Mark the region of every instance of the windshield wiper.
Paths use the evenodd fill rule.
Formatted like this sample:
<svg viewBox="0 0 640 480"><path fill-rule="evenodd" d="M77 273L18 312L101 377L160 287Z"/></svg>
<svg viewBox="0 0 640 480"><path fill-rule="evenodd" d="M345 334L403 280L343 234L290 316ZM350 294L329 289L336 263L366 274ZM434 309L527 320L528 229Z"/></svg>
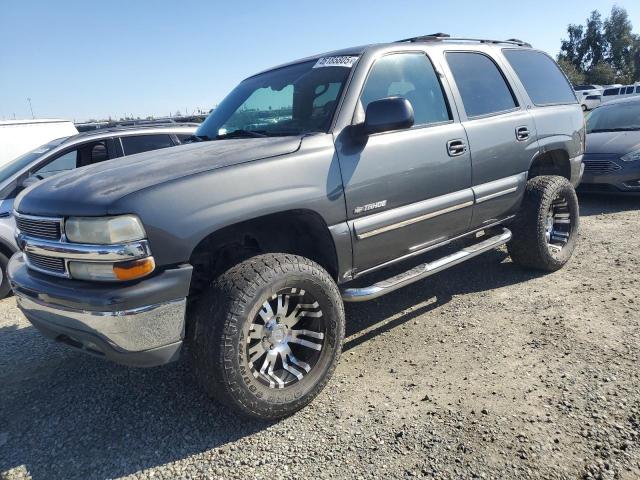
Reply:
<svg viewBox="0 0 640 480"><path fill-rule="evenodd" d="M588 133L593 133L610 132L631 131L635 131L640 130L640 127L623 127L619 128L615 128L599 129L594 129L587 132Z"/></svg>
<svg viewBox="0 0 640 480"><path fill-rule="evenodd" d="M243 129L238 129L227 133L222 134L218 134L216 137L217 140L231 138L263 138L268 136L262 131L245 130Z"/></svg>
<svg viewBox="0 0 640 480"><path fill-rule="evenodd" d="M182 142L185 143L190 143L206 141L210 141L212 139L206 135L196 135L194 134L189 137Z"/></svg>

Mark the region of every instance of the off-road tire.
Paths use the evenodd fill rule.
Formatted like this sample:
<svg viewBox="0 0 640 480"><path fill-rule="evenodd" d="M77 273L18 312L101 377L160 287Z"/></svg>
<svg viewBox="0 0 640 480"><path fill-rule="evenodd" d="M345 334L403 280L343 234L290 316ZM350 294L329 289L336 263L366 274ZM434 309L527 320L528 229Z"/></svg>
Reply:
<svg viewBox="0 0 640 480"><path fill-rule="evenodd" d="M566 178L558 176L538 176L528 181L521 208L511 227L513 236L507 247L513 262L523 267L550 272L560 269L568 262L575 248L579 225L579 209L578 200L573 186ZM571 222L568 227L569 239L560 251L552 254L546 238L547 218L553 203L558 197L566 199L567 207Z"/></svg>
<svg viewBox="0 0 640 480"><path fill-rule="evenodd" d="M0 299L4 298L10 294L11 290L9 282L7 275L7 268L9 260L4 254L0 252L0 273L2 280L0 283Z"/></svg>
<svg viewBox="0 0 640 480"><path fill-rule="evenodd" d="M337 364L344 336L344 306L337 286L331 277L321 266L306 258L294 255L274 253L255 256L236 265L215 279L194 310L195 318L192 352L196 377L210 396L244 415L265 420L271 420L288 416L305 406L317 396L328 382ZM287 288L302 289L313 294L323 314L325 332L324 345L315 365L302 380L283 388L272 388L263 384L252 374L250 362L243 353L249 340L247 332L263 304L280 291Z"/></svg>

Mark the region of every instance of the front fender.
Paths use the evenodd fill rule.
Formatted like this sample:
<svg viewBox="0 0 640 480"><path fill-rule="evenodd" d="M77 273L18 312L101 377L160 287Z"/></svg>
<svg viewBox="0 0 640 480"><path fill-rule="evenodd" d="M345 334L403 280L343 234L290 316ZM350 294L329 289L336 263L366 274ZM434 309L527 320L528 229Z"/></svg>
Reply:
<svg viewBox="0 0 640 480"><path fill-rule="evenodd" d="M323 134L304 138L298 151L287 155L238 164L216 170L184 177L133 193L119 200L110 209L111 214L134 213L141 218L146 229L153 254L159 266L176 264L188 261L193 250L205 237L222 228L262 216L294 209L308 210L319 214L329 227L345 221L346 216L342 182L338 162L331 135Z"/></svg>

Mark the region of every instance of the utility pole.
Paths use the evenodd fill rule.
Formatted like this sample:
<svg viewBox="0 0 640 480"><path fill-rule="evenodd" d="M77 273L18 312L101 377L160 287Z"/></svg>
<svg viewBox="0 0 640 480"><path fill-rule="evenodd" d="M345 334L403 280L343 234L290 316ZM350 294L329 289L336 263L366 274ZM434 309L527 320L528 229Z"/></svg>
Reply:
<svg viewBox="0 0 640 480"><path fill-rule="evenodd" d="M27 100L29 104L30 109L32 117L32 119L36 118L34 116L32 105L31 98L29 98L31 97L27 98Z"/></svg>

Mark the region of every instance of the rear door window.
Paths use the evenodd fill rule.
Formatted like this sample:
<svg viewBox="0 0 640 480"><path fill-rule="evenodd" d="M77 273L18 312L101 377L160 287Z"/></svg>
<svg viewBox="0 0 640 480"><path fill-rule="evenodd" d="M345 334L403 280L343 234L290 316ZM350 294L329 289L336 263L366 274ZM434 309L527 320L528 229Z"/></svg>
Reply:
<svg viewBox="0 0 640 480"><path fill-rule="evenodd" d="M494 62L487 56L481 53L463 52L450 52L445 55L460 93L465 110L469 118L509 111L518 106L513 94L503 75Z"/></svg>
<svg viewBox="0 0 640 480"><path fill-rule="evenodd" d="M125 136L121 137L121 139L124 151L124 155L131 155L148 151L170 147L175 145L174 144L169 134L157 134L155 135L147 135Z"/></svg>
<svg viewBox="0 0 640 480"><path fill-rule="evenodd" d="M518 76L532 101L537 106L576 103L576 99L570 84L555 62L547 55L540 51L520 49L504 49L503 53Z"/></svg>

